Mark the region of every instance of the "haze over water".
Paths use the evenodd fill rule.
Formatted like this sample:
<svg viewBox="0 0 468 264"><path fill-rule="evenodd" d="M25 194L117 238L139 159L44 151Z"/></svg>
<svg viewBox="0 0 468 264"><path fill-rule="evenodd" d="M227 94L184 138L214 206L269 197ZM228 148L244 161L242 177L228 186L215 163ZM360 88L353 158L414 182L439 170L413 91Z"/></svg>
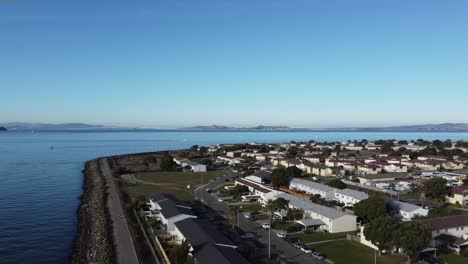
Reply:
<svg viewBox="0 0 468 264"><path fill-rule="evenodd" d="M206 132L169 132L41 132L37 133L23 132L6 132L0 133L0 190L0 263L66 263L71 250L72 242L75 235L77 222L76 212L82 190L83 178L81 171L85 161L103 156L122 154L186 148L196 144L204 146L221 143L239 143L262 142L266 143L314 140L318 141L375 140L380 139L415 140L420 138L428 140L468 140L468 133L423 133L401 132Z"/></svg>

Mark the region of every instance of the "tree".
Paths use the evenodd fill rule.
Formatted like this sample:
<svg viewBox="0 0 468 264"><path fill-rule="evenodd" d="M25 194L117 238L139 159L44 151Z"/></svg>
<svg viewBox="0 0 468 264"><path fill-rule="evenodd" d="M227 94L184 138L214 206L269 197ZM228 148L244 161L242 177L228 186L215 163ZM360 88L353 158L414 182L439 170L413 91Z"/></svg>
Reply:
<svg viewBox="0 0 468 264"><path fill-rule="evenodd" d="M394 232L398 229L398 225L392 216L386 216L380 217L373 220L373 221L366 225L364 232L366 239L370 241L379 248L380 254L385 249L393 242L393 238Z"/></svg>
<svg viewBox="0 0 468 264"><path fill-rule="evenodd" d="M347 186L344 182L339 179L334 179L328 183L328 186L342 190L343 189L347 188Z"/></svg>
<svg viewBox="0 0 468 264"><path fill-rule="evenodd" d="M303 171L295 166L291 166L291 167L286 168L286 175L288 178L297 177L302 177Z"/></svg>
<svg viewBox="0 0 468 264"><path fill-rule="evenodd" d="M299 151L297 147L293 146L292 146L288 148L287 153L287 157L292 158L292 157L296 157L298 153L298 151Z"/></svg>
<svg viewBox="0 0 468 264"><path fill-rule="evenodd" d="M249 193L250 191L248 187L247 186L238 184L237 186L236 184L234 188L230 190L230 194L235 198L239 198L242 194Z"/></svg>
<svg viewBox="0 0 468 264"><path fill-rule="evenodd" d="M213 161L210 159L204 159L200 161L200 165L201 164L208 166L213 166Z"/></svg>
<svg viewBox="0 0 468 264"><path fill-rule="evenodd" d="M299 220L303 219L304 215L304 210L297 208L292 208L288 209L286 217L287 217L289 221Z"/></svg>
<svg viewBox="0 0 468 264"><path fill-rule="evenodd" d="M448 193L448 189L446 185L448 181L442 178L433 178L424 183L423 189L425 193L426 197L427 197L441 201L444 201L446 196Z"/></svg>
<svg viewBox="0 0 468 264"><path fill-rule="evenodd" d="M178 264L184 264L193 263L193 262L189 255L190 250L190 246L188 242L184 239L180 245L176 245L174 249L170 255L170 259L171 263Z"/></svg>
<svg viewBox="0 0 468 264"><path fill-rule="evenodd" d="M238 208L236 207L229 207L228 214L228 216L233 228L234 228L235 223L237 222L238 214Z"/></svg>
<svg viewBox="0 0 468 264"><path fill-rule="evenodd" d="M272 185L277 188L281 187L285 187L289 186L289 178L286 173L286 169L283 167L281 167L274 170L273 171L271 177Z"/></svg>
<svg viewBox="0 0 468 264"><path fill-rule="evenodd" d="M194 152L198 152L199 146L197 145L193 145L190 149L190 151Z"/></svg>
<svg viewBox="0 0 468 264"><path fill-rule="evenodd" d="M367 199L360 202L354 205L354 214L360 217L367 223L377 218L388 215L389 209L390 209L385 200L378 196L372 196Z"/></svg>
<svg viewBox="0 0 468 264"><path fill-rule="evenodd" d="M401 225L395 233L394 240L395 244L399 247L403 249L407 255L410 261L416 259L420 251L428 246L430 242L431 238L431 232L423 225L418 222L413 221L409 222L406 222Z"/></svg>
<svg viewBox="0 0 468 264"><path fill-rule="evenodd" d="M165 155L165 156L161 158L160 165L161 170L168 171L170 171L175 170L175 169L177 166L173 159L170 155Z"/></svg>
<svg viewBox="0 0 468 264"><path fill-rule="evenodd" d="M394 144L393 141L386 141L381 147L381 152L384 153L392 153L393 151Z"/></svg>
<svg viewBox="0 0 468 264"><path fill-rule="evenodd" d="M285 200L285 199L280 197L274 200L268 200L265 206L265 208L267 211L269 215L269 225L270 223L268 242L268 258L270 261L271 257L271 232L272 220L274 212L281 210L286 210L288 207L289 201Z"/></svg>

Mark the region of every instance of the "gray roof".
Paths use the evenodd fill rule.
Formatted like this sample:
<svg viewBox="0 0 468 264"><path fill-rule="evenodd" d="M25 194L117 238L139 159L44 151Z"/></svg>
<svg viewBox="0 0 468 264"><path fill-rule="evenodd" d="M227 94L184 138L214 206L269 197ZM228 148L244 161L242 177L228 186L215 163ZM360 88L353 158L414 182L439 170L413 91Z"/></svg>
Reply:
<svg viewBox="0 0 468 264"><path fill-rule="evenodd" d="M285 193L282 193L277 195L277 197L280 197L285 199L289 201L289 205L296 208L300 208L304 210L305 211L310 211L323 216L330 219L335 219L348 215L350 215L346 213L333 208L320 205L314 203L308 200L303 199L293 195Z"/></svg>
<svg viewBox="0 0 468 264"><path fill-rule="evenodd" d="M335 193L341 194L352 197L358 200L363 200L368 199L368 194L364 193L365 192L358 191L351 189L347 189L339 190L341 189L336 189Z"/></svg>
<svg viewBox="0 0 468 264"><path fill-rule="evenodd" d="M417 210L421 208L421 206L416 205L399 201L393 201L393 204L398 207L399 210L406 212L412 212Z"/></svg>
<svg viewBox="0 0 468 264"><path fill-rule="evenodd" d="M152 201L158 203L158 204L161 208L161 214L167 219L171 218L175 216L183 214L195 216L195 215L188 206L178 201L173 197L169 195L163 194L157 194L151 197Z"/></svg>
<svg viewBox="0 0 468 264"><path fill-rule="evenodd" d="M295 178L290 182L296 184L301 184L310 188L313 189L325 192L330 192L334 190L334 188L330 187L329 186L313 182L312 181Z"/></svg>
<svg viewBox="0 0 468 264"><path fill-rule="evenodd" d="M304 220L296 221L296 222L305 226L305 227L312 226L325 225L325 224L322 220L318 219L302 219Z"/></svg>
<svg viewBox="0 0 468 264"><path fill-rule="evenodd" d="M242 257L233 247L223 247L216 244L220 244L234 246L234 244L228 239L217 231L210 223L203 220L189 218L175 223L176 226L194 249L192 253L197 263L202 264L208 263L225 264L236 263L245 264L250 263Z"/></svg>

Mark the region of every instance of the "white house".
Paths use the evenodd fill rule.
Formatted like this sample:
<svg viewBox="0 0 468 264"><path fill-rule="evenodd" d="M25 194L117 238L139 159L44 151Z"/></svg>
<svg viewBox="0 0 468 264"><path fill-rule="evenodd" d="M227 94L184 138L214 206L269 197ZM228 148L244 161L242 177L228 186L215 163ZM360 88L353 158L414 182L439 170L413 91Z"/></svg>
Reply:
<svg viewBox="0 0 468 264"><path fill-rule="evenodd" d="M428 209L423 208L423 207L412 204L399 201L392 201L393 206L397 209L397 216L400 220L404 221L408 221L412 220L415 216L419 215L420 216L427 216L429 211Z"/></svg>
<svg viewBox="0 0 468 264"><path fill-rule="evenodd" d="M281 193L274 198L283 198L289 202L289 207L292 208L302 209L304 212L304 219L301 220L305 222L306 227L326 231L334 233L355 231L357 227L356 220L356 216L337 210L337 209L316 204L308 200L286 193ZM315 220L313 221L307 221L309 220Z"/></svg>
<svg viewBox="0 0 468 264"><path fill-rule="evenodd" d="M239 178L235 180L235 185L243 185L249 188L250 193L249 195L245 195L241 197L244 200L263 202L267 201L269 199L275 195L279 194L280 192L261 184L255 181L244 178Z"/></svg>
<svg viewBox="0 0 468 264"><path fill-rule="evenodd" d="M167 195L163 194L157 194L152 197L149 202L150 209L155 216L157 220L160 220L164 227L166 232L172 235L176 235L175 224L179 221L189 218L198 218L191 210L191 208Z"/></svg>
<svg viewBox="0 0 468 264"><path fill-rule="evenodd" d="M432 239L430 247L447 247L459 254L461 251L468 250L468 215L458 215L425 219L416 220L427 227L431 232Z"/></svg>
<svg viewBox="0 0 468 264"><path fill-rule="evenodd" d="M310 195L319 195L323 198L327 200L332 200L334 197L334 188L321 184L306 180L295 178L290 182L289 189L290 187L290 189L302 191Z"/></svg>
<svg viewBox="0 0 468 264"><path fill-rule="evenodd" d="M345 206L353 206L360 201L368 199L368 194L358 191L350 189L345 189L341 190L339 189L335 189L334 194L334 200L338 201L339 202L345 204Z"/></svg>
<svg viewBox="0 0 468 264"><path fill-rule="evenodd" d="M196 162L191 161L187 159L174 158L175 163L183 167L187 167L186 166L190 167L193 172L206 172L207 170L207 169L206 165L200 164Z"/></svg>

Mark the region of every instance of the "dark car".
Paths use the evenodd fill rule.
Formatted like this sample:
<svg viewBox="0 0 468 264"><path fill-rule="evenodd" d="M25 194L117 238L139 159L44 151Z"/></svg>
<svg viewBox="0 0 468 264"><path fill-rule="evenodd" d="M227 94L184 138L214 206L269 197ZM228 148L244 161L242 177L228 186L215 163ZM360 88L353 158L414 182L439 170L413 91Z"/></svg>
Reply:
<svg viewBox="0 0 468 264"><path fill-rule="evenodd" d="M433 255L429 253L421 253L420 255L420 259L430 264L444 264L444 260L443 262L441 259L439 259Z"/></svg>

